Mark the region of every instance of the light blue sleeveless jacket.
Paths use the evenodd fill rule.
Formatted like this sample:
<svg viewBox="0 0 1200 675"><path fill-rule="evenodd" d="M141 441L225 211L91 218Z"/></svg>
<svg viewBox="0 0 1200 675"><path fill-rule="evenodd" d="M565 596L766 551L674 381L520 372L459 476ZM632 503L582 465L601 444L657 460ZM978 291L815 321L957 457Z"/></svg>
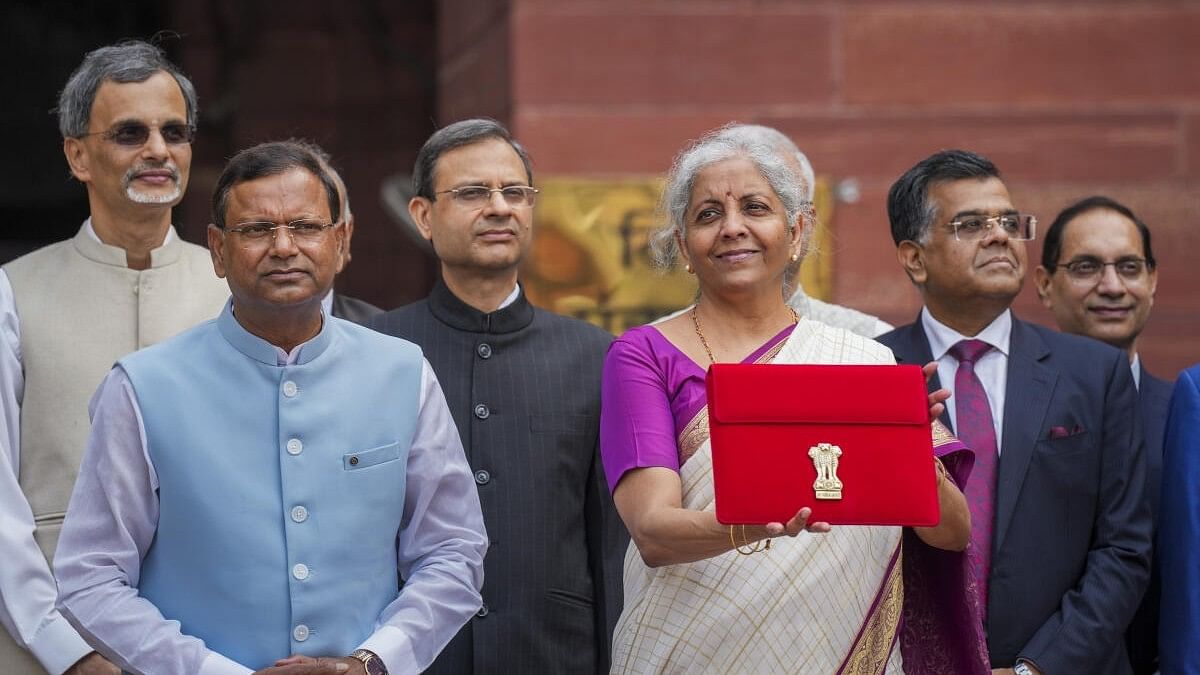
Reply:
<svg viewBox="0 0 1200 675"><path fill-rule="evenodd" d="M227 304L219 318L118 361L132 382L145 425L149 454L159 481L159 518L156 536L142 564L139 591L169 619L180 621L182 633L202 638L209 648L255 670L290 654L347 655L374 631L376 617L398 594L396 542L404 507L406 464L419 406L422 354L417 346L328 316L319 335L303 346L296 365L278 366L274 347L240 327Z"/></svg>

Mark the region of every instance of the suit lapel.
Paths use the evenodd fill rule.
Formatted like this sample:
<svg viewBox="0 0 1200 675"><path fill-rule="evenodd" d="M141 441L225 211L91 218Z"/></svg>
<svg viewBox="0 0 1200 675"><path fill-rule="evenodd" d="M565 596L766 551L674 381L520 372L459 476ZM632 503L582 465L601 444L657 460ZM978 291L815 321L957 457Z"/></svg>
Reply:
<svg viewBox="0 0 1200 675"><path fill-rule="evenodd" d="M1050 352L1038 334L1031 328L1014 317L1008 358L1006 395L1002 426L1003 433L997 485L994 550L998 550L1003 544L1030 461L1035 446L1045 425L1045 418L1058 376L1057 371L1044 363Z"/></svg>

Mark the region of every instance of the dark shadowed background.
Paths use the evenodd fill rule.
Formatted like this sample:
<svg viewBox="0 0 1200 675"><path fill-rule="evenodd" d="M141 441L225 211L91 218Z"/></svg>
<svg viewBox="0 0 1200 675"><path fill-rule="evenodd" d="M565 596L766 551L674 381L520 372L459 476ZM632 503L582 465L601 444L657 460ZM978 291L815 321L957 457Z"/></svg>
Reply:
<svg viewBox="0 0 1200 675"><path fill-rule="evenodd" d="M196 83L202 112L188 193L174 218L186 238L200 243L208 216L208 195L225 158L249 144L293 136L309 137L328 149L347 181L358 223L352 265L338 282L342 290L388 308L424 296L436 268L384 206L380 188L389 176L408 173L418 147L437 126L463 117L487 114L507 123L531 151L539 178L660 174L686 140L730 120L770 124L791 135L840 197L831 217L832 299L902 323L914 318L920 301L895 262L883 204L887 188L902 171L938 148L963 147L987 154L1000 166L1018 207L1049 223L1060 208L1079 197L1102 192L1130 205L1152 228L1160 270L1157 301L1141 346L1145 368L1164 378L1200 359L1200 189L1200 5L1183 1L1007 1L931 0L922 2L743 0L364 0L275 2L219 0L102 3L7 1L0 13L6 48L1 119L7 140L0 164L0 260L74 233L88 210L82 188L68 176L53 115L56 93L86 51L117 39L173 31L162 44ZM1032 275L1015 307L1023 317L1048 323L1032 291ZM1030 261L1040 258L1040 240L1030 244Z"/></svg>

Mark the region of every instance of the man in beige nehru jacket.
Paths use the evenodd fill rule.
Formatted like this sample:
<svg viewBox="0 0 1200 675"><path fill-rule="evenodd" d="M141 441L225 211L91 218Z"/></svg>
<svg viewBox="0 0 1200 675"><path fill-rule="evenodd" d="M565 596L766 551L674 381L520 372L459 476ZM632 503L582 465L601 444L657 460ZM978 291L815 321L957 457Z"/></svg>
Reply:
<svg viewBox="0 0 1200 675"><path fill-rule="evenodd" d="M156 47L143 42L128 41L89 52L60 94L58 117L68 169L87 189L90 215L74 238L42 248L5 265L0 273L0 551L4 551L0 576L0 672L15 675L30 673L117 673L117 669L92 650L55 609L56 586L49 567L88 433L87 407L90 396L117 358L219 315L229 288L214 274L208 250L182 241L171 225L171 208L180 201L187 184L197 109L194 86Z"/></svg>

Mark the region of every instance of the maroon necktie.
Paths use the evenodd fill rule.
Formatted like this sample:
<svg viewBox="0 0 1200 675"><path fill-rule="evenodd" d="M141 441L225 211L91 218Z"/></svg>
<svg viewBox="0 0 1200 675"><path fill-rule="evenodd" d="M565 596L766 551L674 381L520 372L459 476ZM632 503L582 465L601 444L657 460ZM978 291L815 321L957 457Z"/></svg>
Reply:
<svg viewBox="0 0 1200 675"><path fill-rule="evenodd" d="M954 399L956 411L955 430L959 439L975 452L975 463L964 490L972 522L971 541L967 553L975 581L982 618L986 621L987 595L993 529L994 495L997 472L997 445L995 429L987 395L974 367L979 358L991 350L992 346L980 340L959 341L948 352L960 362L955 377Z"/></svg>

